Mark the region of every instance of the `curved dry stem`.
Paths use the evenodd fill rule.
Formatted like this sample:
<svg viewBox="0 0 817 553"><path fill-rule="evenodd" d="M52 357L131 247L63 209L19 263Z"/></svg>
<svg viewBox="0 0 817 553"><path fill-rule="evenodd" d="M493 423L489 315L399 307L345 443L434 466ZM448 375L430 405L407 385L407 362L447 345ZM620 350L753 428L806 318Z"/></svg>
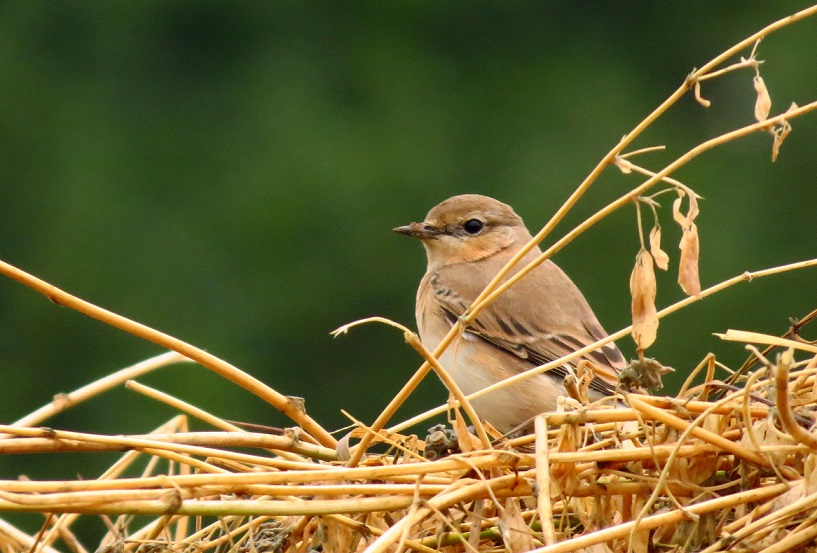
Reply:
<svg viewBox="0 0 817 553"><path fill-rule="evenodd" d="M356 446L347 462L347 466L354 467L359 463L363 455L370 445L378 432L384 428L386 423L397 409L409 396L425 377L431 369L431 364L425 361L392 399L368 429L372 431L361 438L361 442ZM369 322L380 322L393 326L406 332L410 332L406 327L383 317L372 317L348 323L332 332L333 336L348 332L349 328Z"/></svg>
<svg viewBox="0 0 817 553"><path fill-rule="evenodd" d="M29 427L39 425L45 420L74 406L88 399L104 392L126 381L172 364L192 361L179 353L172 351L161 354L115 372L66 394L58 394L53 401L10 424L14 426L20 426Z"/></svg>
<svg viewBox="0 0 817 553"><path fill-rule="evenodd" d="M491 441L478 415L465 395L451 376L433 355L421 342L416 334L410 332L405 334L407 342L417 351L422 355L426 362L430 364L437 375L451 392L456 400L466 413L473 424L477 434L485 449L491 449Z"/></svg>
<svg viewBox="0 0 817 553"><path fill-rule="evenodd" d="M126 388L157 401L165 404L173 408L202 421L218 429L230 432L245 432L243 429L229 422L219 418L203 410L166 393L160 391L156 389L132 380L128 380L125 384Z"/></svg>
<svg viewBox="0 0 817 553"><path fill-rule="evenodd" d="M723 437L698 426L708 412L703 414L692 423L685 421L663 410L654 407L628 394L627 400L633 407L651 419L658 421L683 433L687 433L747 461L762 467L769 467L769 461L761 455Z"/></svg>
<svg viewBox="0 0 817 553"><path fill-rule="evenodd" d="M131 380L126 383L126 388L163 403L221 430L239 433L248 431L179 399L158 390ZM304 461L303 457L293 451L278 449L267 449L283 458L293 461ZM325 460L334 460L334 455L322 447L318 458ZM284 443L293 444L293 440L286 438Z"/></svg>
<svg viewBox="0 0 817 553"><path fill-rule="evenodd" d="M107 310L72 295L54 286L3 261L0 261L0 273L27 286L44 295L58 305L65 306L104 323L176 352L196 362L256 395L289 417L322 444L327 447L336 447L336 441L324 428L310 417L294 402L257 379L223 360L205 351L179 339Z"/></svg>
<svg viewBox="0 0 817 553"><path fill-rule="evenodd" d="M703 368L709 368L712 363L714 363L715 357L714 353L708 353L705 357L689 374L679 390L677 397L683 397L691 386L693 381Z"/></svg>
<svg viewBox="0 0 817 553"><path fill-rule="evenodd" d="M353 321L343 325L329 333L334 337L338 337L339 335L348 333L351 329L364 324L373 323L382 323L400 330L405 333L411 333L411 330L399 323L385 317L374 316Z"/></svg>
<svg viewBox="0 0 817 553"><path fill-rule="evenodd" d="M537 498L537 511L540 519L545 545L551 545L556 543L556 534L553 522L553 509L550 495L551 477L548 457L550 452L547 436L547 421L545 417L540 415L534 419L534 428L536 439L535 443Z"/></svg>
<svg viewBox="0 0 817 553"><path fill-rule="evenodd" d="M377 322L386 324L403 331L405 340L426 360L411 380L401 390L384 409L374 422L371 428L377 427L379 421L388 421L413 391L422 379L428 372L428 367L432 368L452 394L472 422L483 447L488 450L491 446L491 441L487 434L481 421L465 395L450 375L442 366L434 355L425 348L416 334L403 325L384 317L370 317L351 322L336 329L331 334L336 337L341 334L345 334L352 328L366 323ZM377 433L386 423L382 422L377 431L368 432L362 439L360 444L352 448L348 466L355 466L360 460ZM420 373L422 377L417 378Z"/></svg>
<svg viewBox="0 0 817 553"><path fill-rule="evenodd" d="M805 429L801 427L796 420L790 404L788 387L789 373L793 360L793 350L789 348L777 356L777 364L773 367L775 386L775 396L778 415L784 428L793 439L813 450L817 449L817 438Z"/></svg>
<svg viewBox="0 0 817 553"><path fill-rule="evenodd" d="M741 412L743 422L745 430L753 446L757 451L761 451L761 447L754 429L753 419L750 412L751 400L751 392L754 387L761 376L761 372L757 371L748 378L744 388L743 401Z"/></svg>

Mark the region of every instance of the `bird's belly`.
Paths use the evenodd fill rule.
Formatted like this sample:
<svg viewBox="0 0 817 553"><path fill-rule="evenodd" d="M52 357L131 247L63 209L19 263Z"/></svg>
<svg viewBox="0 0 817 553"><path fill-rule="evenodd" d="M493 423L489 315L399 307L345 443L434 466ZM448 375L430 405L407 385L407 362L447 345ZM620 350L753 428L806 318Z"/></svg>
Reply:
<svg viewBox="0 0 817 553"><path fill-rule="evenodd" d="M565 394L564 389L551 378L544 375L536 375L516 384L504 387L471 400L471 404L481 418L488 421L501 432L508 432L528 421L539 413L555 409L557 396ZM451 344L440 358L440 362L465 395L469 395L499 382L515 372L502 365L501 357L488 358L475 352L476 340L465 333L459 341Z"/></svg>

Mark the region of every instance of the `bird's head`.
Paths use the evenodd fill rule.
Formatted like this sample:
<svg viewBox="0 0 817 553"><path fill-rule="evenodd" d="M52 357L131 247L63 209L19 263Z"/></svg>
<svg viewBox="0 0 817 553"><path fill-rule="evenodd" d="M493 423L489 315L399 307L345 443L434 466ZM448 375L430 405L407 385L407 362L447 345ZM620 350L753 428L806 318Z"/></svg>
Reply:
<svg viewBox="0 0 817 553"><path fill-rule="evenodd" d="M398 233L416 237L422 240L426 250L430 270L446 265L467 262L472 262L489 257L503 251L514 252L523 246L531 237L522 220L511 207L490 197L473 194L466 194L452 197L435 206L427 215L424 221L419 223L415 222L393 229Z"/></svg>

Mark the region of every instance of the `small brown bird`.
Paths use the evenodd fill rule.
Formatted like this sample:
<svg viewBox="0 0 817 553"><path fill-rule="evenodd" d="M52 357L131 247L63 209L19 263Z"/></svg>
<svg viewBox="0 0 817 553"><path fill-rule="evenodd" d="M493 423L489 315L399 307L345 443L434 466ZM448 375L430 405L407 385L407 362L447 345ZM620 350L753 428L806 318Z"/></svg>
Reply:
<svg viewBox="0 0 817 553"><path fill-rule="evenodd" d="M439 360L465 394L470 394L536 366L550 362L607 336L581 292L565 273L550 260L546 260L500 296L477 316L458 340L447 348ZM520 217L509 206L487 196L468 194L449 198L432 209L423 222L395 228L395 232L420 238L427 252L428 266L417 293L416 317L422 343L430 350L435 349L459 318L512 256L532 238ZM562 383L569 367L561 367L477 398L471 402L478 414L502 432L514 430L538 414L555 408L557 397L566 393ZM597 373L590 385L591 398L596 399L612 393L615 387L615 377L627 364L615 344L611 343L587 354L585 358L608 372L609 378ZM517 265L511 275L542 252L535 247Z"/></svg>

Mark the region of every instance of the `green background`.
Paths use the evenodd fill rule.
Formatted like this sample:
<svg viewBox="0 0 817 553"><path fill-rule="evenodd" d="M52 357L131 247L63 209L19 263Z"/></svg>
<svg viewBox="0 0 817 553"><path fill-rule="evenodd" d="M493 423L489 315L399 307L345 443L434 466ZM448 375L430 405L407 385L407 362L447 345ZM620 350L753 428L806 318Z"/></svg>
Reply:
<svg viewBox="0 0 817 553"><path fill-rule="evenodd" d="M445 197L464 192L486 193L513 205L535 232L606 152L677 87L690 71L762 26L805 6L807 2L360 2L145 2L5 2L0 13L0 258L96 304L179 337L239 366L284 394L306 397L307 411L327 428L344 426L341 408L370 423L421 362L396 330L373 324L332 340L330 330L355 319L380 314L413 327L414 294L426 261L420 244L392 233L392 227L418 219ZM704 288L739 273L815 257L815 153L817 113L798 120L776 163L770 163L770 136L756 135L705 154L674 175L705 197L697 223L701 237L701 274ZM0 280L0 368L3 386L0 421L13 421L61 393L160 352L160 348L56 305L12 280ZM681 378L710 351L734 368L746 357L740 345L721 342L711 335L731 327L779 334L817 305L814 269L739 285L662 321L658 341L647 353L676 368ZM556 260L580 286L608 331L629 324L629 275L638 247L634 210L631 206L609 217L557 255ZM709 110L687 96L638 141L637 147L666 143L667 151L636 160L655 170L701 141L753 121L752 72L743 71L703 85ZM810 19L765 39L758 52L776 112L817 99L817 19ZM290 421L241 389L197 366L176 366L141 379L226 418L282 427ZM172 416L173 410L119 388L48 422L52 427L113 434L146 432ZM0 477L95 478L114 455L0 457ZM641 180L610 169L557 230L551 241ZM447 393L432 376L397 417L402 419L443 402ZM661 212L666 250L677 268L678 227L671 222L669 195ZM673 274L659 275L659 308L683 298ZM619 342L627 357L635 351L630 339Z"/></svg>

